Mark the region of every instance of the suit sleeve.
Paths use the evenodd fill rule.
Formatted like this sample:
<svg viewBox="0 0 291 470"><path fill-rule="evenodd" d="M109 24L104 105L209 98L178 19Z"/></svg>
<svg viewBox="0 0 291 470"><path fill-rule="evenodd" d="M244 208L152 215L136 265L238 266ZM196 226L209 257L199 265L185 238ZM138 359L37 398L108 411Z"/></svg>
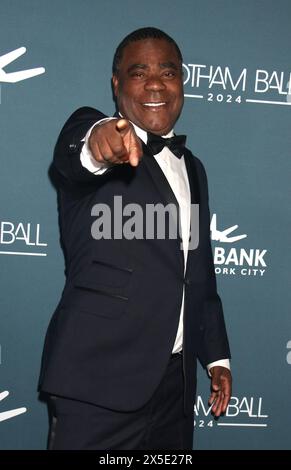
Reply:
<svg viewBox="0 0 291 470"><path fill-rule="evenodd" d="M88 130L98 121L106 117L104 114L93 108L87 107L83 107L73 113L62 128L55 147L53 161L53 169L66 181L72 184L79 183L93 182L97 177L81 165L80 155L84 142L81 141L85 136Z"/></svg>
<svg viewBox="0 0 291 470"><path fill-rule="evenodd" d="M205 367L211 363L222 359L226 359L231 357L224 317L222 303L220 297L217 292L217 288L213 258L210 235L210 219L207 176L204 167L198 158L196 162L200 183L201 199L200 203L203 214L204 234L206 238L206 248L207 254L206 258L209 263L209 282L207 294L203 302L202 309L201 324L200 328L201 332L200 342L198 354L201 364Z"/></svg>

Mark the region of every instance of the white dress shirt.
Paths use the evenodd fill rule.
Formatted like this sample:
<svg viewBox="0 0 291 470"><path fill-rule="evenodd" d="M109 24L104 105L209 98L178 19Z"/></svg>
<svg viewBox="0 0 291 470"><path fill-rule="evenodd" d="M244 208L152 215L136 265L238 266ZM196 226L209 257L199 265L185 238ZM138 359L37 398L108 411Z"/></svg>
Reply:
<svg viewBox="0 0 291 470"><path fill-rule="evenodd" d="M178 202L180 210L181 228L181 234L183 246L184 260L184 265L186 269L188 251L190 227L190 212L191 198L188 177L184 159L184 155L179 159L170 151L168 147L164 147L160 153L154 155L154 157L166 177L171 188ZM88 141L92 130L95 126L113 118L105 118L94 124L89 130L83 140L84 142L80 157L82 166L91 172L97 175L103 174L111 164L97 162L94 158L89 148ZM179 324L177 333L172 353L176 353L182 350L183 344L183 323L184 301L184 289L181 304ZM230 360L226 358L214 362L207 365L208 372L214 365L226 367L230 369ZM136 134L146 145L147 141L147 132L133 124ZM174 133L172 129L170 133L162 137L172 137Z"/></svg>

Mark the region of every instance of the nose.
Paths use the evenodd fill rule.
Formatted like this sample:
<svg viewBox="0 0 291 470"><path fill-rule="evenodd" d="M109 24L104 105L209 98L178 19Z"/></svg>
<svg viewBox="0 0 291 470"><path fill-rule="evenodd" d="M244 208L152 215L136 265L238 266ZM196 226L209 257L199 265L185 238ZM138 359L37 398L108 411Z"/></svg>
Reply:
<svg viewBox="0 0 291 470"><path fill-rule="evenodd" d="M165 89L167 87L161 78L162 77L156 76L152 76L148 78L145 83L145 90L150 91L161 91Z"/></svg>

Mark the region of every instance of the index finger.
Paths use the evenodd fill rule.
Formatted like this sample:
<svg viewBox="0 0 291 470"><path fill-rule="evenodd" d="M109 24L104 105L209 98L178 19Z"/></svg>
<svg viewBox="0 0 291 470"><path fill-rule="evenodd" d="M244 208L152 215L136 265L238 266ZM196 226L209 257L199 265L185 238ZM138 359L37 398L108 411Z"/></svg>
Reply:
<svg viewBox="0 0 291 470"><path fill-rule="evenodd" d="M116 129L121 133L123 133L123 131L127 131L130 127L129 121L125 119L121 118L123 119L119 119L116 124Z"/></svg>
<svg viewBox="0 0 291 470"><path fill-rule="evenodd" d="M137 136L133 127L129 121L125 119L120 119L116 124L116 128L119 132L124 140L124 143L127 149L128 155L128 159L129 163L133 166L137 166L142 156L142 148L140 140Z"/></svg>

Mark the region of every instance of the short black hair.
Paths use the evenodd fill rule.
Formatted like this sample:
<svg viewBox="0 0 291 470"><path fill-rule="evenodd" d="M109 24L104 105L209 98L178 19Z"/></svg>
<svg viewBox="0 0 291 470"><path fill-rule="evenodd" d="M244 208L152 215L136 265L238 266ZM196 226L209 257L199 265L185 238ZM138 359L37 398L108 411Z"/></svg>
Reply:
<svg viewBox="0 0 291 470"><path fill-rule="evenodd" d="M161 30L157 28L153 27L146 27L135 30L124 38L120 43L116 49L113 60L112 71L115 76L118 71L119 66L122 59L123 52L127 45L133 42L148 39L163 39L172 44L173 44L176 49L179 58L182 62L183 60L181 52L176 42L167 34Z"/></svg>

